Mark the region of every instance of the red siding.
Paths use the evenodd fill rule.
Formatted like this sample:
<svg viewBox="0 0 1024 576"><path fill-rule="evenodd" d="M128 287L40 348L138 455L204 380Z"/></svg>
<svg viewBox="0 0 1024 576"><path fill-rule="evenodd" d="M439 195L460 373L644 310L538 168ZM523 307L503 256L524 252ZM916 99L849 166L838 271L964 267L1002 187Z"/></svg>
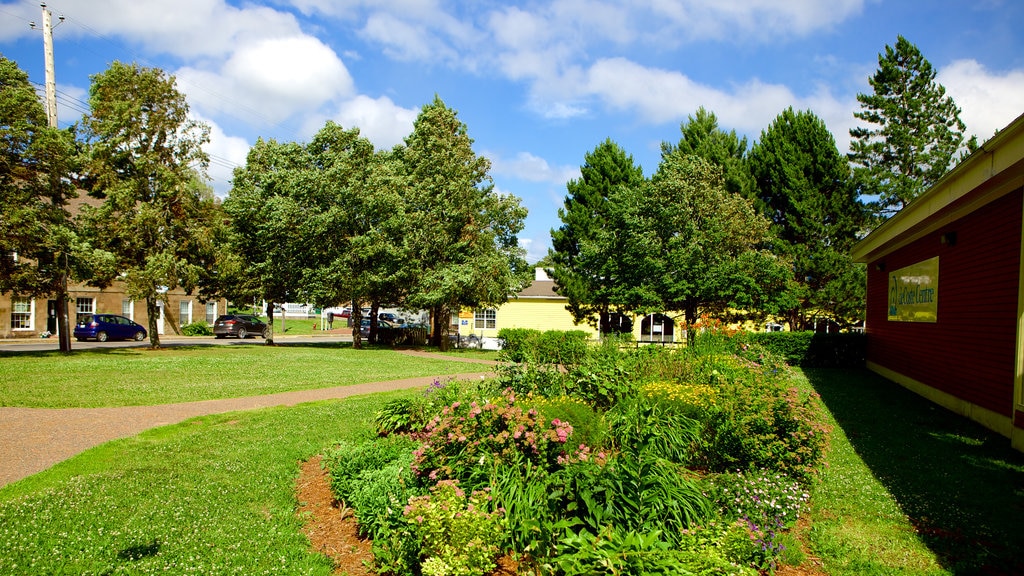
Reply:
<svg viewBox="0 0 1024 576"><path fill-rule="evenodd" d="M867 312L868 358L879 365L970 402L1001 414L1012 416L1021 239L1022 191L1017 190L868 266L868 301ZM939 255L938 308L936 323L888 322L887 317L888 272ZM939 243L943 233L956 231L956 245ZM878 262L884 262L886 270L876 270Z"/></svg>

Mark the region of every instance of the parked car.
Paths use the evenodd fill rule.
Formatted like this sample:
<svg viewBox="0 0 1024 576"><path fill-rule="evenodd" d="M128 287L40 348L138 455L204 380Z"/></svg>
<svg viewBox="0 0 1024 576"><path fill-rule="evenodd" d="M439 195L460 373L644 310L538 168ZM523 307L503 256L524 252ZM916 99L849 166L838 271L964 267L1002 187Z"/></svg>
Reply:
<svg viewBox="0 0 1024 576"><path fill-rule="evenodd" d="M404 319L400 318L397 314L389 312L382 312L378 314L378 319L386 322L391 325L396 325L394 326L405 324Z"/></svg>
<svg viewBox="0 0 1024 576"><path fill-rule="evenodd" d="M244 339L250 336L257 336L266 337L268 327L266 323L259 318L253 315L239 314L229 314L219 316L216 320L213 327L214 334L216 338L224 338L228 336L234 336L240 339Z"/></svg>
<svg viewBox="0 0 1024 576"><path fill-rule="evenodd" d="M139 324L123 316L111 314L92 314L81 317L73 332L74 337L79 341L83 341L87 339L94 339L100 342L117 339L122 340L132 339L136 341L143 341L147 336L147 330Z"/></svg>

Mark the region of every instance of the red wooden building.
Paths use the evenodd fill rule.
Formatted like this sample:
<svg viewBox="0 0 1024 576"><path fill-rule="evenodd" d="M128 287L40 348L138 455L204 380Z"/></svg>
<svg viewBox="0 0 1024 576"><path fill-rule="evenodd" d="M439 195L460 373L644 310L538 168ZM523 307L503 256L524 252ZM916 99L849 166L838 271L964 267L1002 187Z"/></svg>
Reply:
<svg viewBox="0 0 1024 576"><path fill-rule="evenodd" d="M1024 116L1019 117L925 193L862 240L853 250L854 260L867 264L867 302L868 368L945 407L966 416L1010 438L1014 447L1024 451L1024 306L1022 254L1024 250Z"/></svg>

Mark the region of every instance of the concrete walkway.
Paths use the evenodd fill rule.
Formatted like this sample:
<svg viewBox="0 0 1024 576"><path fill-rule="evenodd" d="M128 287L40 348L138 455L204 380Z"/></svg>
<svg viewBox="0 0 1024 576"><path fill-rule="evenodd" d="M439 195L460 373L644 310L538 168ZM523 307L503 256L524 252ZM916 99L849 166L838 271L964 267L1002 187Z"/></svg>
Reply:
<svg viewBox="0 0 1024 576"><path fill-rule="evenodd" d="M435 380L435 376L282 393L252 397L135 407L55 409L0 407L0 487L46 469L57 463L107 441L132 436L151 428L178 423L195 416L278 406L291 406L306 402L427 386ZM472 380L494 376L491 371L455 375L457 379ZM444 356L443 359L492 365L496 362ZM417 351L401 351L405 354L438 358L443 356Z"/></svg>

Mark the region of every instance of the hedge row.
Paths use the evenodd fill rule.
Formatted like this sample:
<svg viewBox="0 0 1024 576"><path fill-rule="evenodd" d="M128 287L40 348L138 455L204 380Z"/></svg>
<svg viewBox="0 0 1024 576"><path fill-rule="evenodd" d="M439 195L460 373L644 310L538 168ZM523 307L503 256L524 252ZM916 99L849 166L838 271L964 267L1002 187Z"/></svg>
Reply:
<svg viewBox="0 0 1024 576"><path fill-rule="evenodd" d="M855 368L864 367L866 355L866 336L861 333L837 333L829 334L817 333L809 332L765 332L745 334L742 339L746 342L759 345L782 358L791 366L812 367L834 367Z"/></svg>
<svg viewBox="0 0 1024 576"><path fill-rule="evenodd" d="M502 328L497 337L502 340L501 360L513 362L530 362L544 364L576 365L586 356L588 335L585 331L575 330L567 331L551 330L543 332L534 329L512 328Z"/></svg>

